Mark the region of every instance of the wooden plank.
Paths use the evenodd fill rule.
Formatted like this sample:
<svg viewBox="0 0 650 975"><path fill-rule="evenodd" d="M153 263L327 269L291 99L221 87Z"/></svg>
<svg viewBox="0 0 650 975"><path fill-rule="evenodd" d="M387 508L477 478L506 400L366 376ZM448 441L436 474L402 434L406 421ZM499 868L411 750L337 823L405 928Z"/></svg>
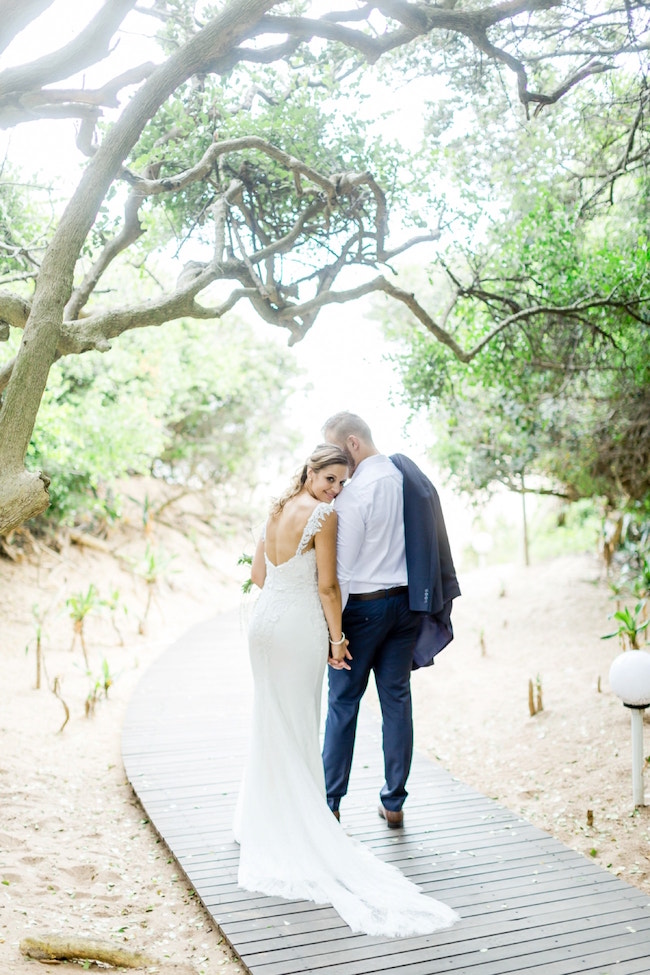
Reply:
<svg viewBox="0 0 650 975"><path fill-rule="evenodd" d="M227 940L253 975L369 975L398 971L410 975L578 975L647 975L650 970L650 898L455 778L421 754L415 756L404 830L388 831L376 812L378 787L382 780L381 735L377 719L366 709L362 714L350 792L342 808L342 826L382 858L393 863L426 891L457 908L463 920L453 928L425 938L391 939L354 935L330 906L271 898L237 888L238 849L232 838L231 822L247 747L251 690L241 618L235 613L195 626L145 674L131 702L123 731L122 747L126 772L146 811Z"/></svg>
<svg viewBox="0 0 650 975"><path fill-rule="evenodd" d="M524 935L531 944L535 941L538 951L544 939L556 940L559 932L565 939L570 935L577 944L590 943L593 939L592 934L605 940L610 929L618 936L625 932L620 923L625 920L616 914L603 916L602 925L599 918L593 918L583 928L581 915L569 920L560 913L548 917L545 925L532 928L526 919L520 919L518 926L512 923L508 931L513 947ZM381 939L377 939L371 944L367 938L363 946L350 945L349 940L342 938L337 946L330 938L328 946L328 956L330 964L334 957L337 964L363 958L372 960L378 956L385 958L392 954L403 954L403 945L386 945ZM504 942L504 931L496 931L493 925L485 924L471 928L471 939L438 942L439 949L449 955L466 953L470 948L473 952L480 941L479 953L487 953ZM247 953L248 965L265 965L265 975L274 975L272 968L274 964L274 946L271 942L268 947L258 943L254 949L259 954ZM298 965L306 963L312 965L322 953L321 945L316 937L311 941L300 944L293 942ZM429 956L431 940L420 939L411 941L409 956L415 961L417 949ZM638 921L637 932L644 931L647 938L648 927L647 922L642 929ZM280 963L284 973L288 970L286 959Z"/></svg>
<svg viewBox="0 0 650 975"><path fill-rule="evenodd" d="M548 953L548 948L556 946L560 935L565 946L572 945L582 951L597 943L600 948L614 936L617 946L639 944L648 947L648 919L638 919L635 927L627 924L620 914L586 918L578 914L568 921L562 912L555 912L542 925L532 924L527 917L497 930L492 922L481 919L466 927L461 937L449 932L417 939L408 939L408 959L412 965L435 955L455 960L476 956L475 963L480 964L480 954L490 953L492 958L520 957L522 951L526 954ZM310 968L334 963L353 963L361 970L375 971L380 959L387 963L390 956L403 957L405 944L399 940L371 939L359 936L356 944L351 946L342 939L336 946L330 942L327 959L315 957L309 960ZM293 952L294 959L306 959L309 954L318 955L317 934L309 946L297 944L289 932L288 944L298 945L300 950ZM259 943L254 947L263 963L273 966L280 953L273 953L273 945L265 946ZM247 960L255 959L255 955L245 950ZM326 933L322 927L320 934L324 940Z"/></svg>
<svg viewBox="0 0 650 975"><path fill-rule="evenodd" d="M387 943L379 939L370 940L360 935L363 942L351 943L341 930L337 941L329 935L325 923L327 916L323 913L320 928L316 928L312 939L301 941L288 934L284 944L279 941L240 947L249 966L264 965L268 975L278 975L270 966L284 972L300 972L302 964L320 968L334 963L366 965L371 972L378 965L378 959L396 958L401 962L406 956L411 964L434 957L455 958L457 963L468 954L481 954L491 952L491 957L507 957L522 951L526 953L543 953L556 946L560 938L564 946L589 946L595 941L609 941L638 935L648 950L648 926L641 928L639 921L634 932L626 931L620 921L600 925L597 919L583 927L580 917L571 923L560 920L558 915L545 926L540 925L533 928L522 918L519 924L496 929L492 923L467 927L471 936L464 939L410 940L408 946L398 940ZM293 960L292 966L287 959L290 954Z"/></svg>

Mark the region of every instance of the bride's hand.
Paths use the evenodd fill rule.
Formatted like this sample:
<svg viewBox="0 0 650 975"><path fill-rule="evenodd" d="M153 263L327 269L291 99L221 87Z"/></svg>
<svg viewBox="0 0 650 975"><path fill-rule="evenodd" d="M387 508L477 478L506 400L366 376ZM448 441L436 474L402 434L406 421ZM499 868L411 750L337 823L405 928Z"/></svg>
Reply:
<svg viewBox="0 0 650 975"><path fill-rule="evenodd" d="M339 661L334 659L330 657L328 660L328 665L334 669L339 670L343 669L350 670L351 668L346 660Z"/></svg>
<svg viewBox="0 0 650 975"><path fill-rule="evenodd" d="M349 642L346 638L343 644L330 646L330 652L328 660L328 664L335 669L351 669L348 660L352 660L352 656L348 648Z"/></svg>

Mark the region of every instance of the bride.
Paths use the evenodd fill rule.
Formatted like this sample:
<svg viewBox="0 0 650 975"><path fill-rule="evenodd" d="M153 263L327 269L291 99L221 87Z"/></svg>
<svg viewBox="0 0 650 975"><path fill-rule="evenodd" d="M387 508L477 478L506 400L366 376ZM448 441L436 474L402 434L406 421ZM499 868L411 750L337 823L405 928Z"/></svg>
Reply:
<svg viewBox="0 0 650 975"><path fill-rule="evenodd" d="M234 829L240 848L238 882L243 888L269 895L331 904L353 931L386 936L425 934L451 926L459 918L450 907L425 895L395 868L385 863L344 832L327 805L319 741L322 683L329 651L330 666L348 668L355 666L341 627L341 597L336 575L337 518L333 503L348 475L348 460L338 447L325 443L315 449L284 495L274 503L253 560L252 579L262 589L249 626L249 646L254 686L253 726L250 753L237 806Z"/></svg>

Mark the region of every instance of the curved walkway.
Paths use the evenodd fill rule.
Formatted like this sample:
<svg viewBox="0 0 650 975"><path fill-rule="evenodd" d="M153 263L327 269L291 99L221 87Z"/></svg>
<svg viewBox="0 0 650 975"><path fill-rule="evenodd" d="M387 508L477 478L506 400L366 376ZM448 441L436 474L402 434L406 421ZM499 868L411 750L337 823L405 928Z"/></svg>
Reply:
<svg viewBox="0 0 650 975"><path fill-rule="evenodd" d="M404 830L390 832L376 814L377 792L382 779L379 723L371 714L362 711L351 791L342 810L343 827L461 915L462 921L452 929L426 938L386 939L352 934L331 907L265 897L240 890L236 884L238 851L229 829L246 751L251 692L244 623L236 611L195 626L164 652L142 678L129 705L123 730L122 747L126 773L144 808L224 936L248 970L256 975L316 974L351 975L396 971L412 975L508 975L583 975L646 975L650 970L650 898L464 784L419 754L414 762Z"/></svg>

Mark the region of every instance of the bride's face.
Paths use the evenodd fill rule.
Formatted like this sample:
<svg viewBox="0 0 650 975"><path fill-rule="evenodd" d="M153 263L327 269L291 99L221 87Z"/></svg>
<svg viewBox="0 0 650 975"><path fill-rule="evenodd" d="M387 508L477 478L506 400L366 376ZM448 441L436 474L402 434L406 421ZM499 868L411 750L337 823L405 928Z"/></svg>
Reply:
<svg viewBox="0 0 650 975"><path fill-rule="evenodd" d="M319 501L329 503L335 499L341 491L348 476L348 466L335 464L323 468L318 471L308 469L308 480L310 492Z"/></svg>

